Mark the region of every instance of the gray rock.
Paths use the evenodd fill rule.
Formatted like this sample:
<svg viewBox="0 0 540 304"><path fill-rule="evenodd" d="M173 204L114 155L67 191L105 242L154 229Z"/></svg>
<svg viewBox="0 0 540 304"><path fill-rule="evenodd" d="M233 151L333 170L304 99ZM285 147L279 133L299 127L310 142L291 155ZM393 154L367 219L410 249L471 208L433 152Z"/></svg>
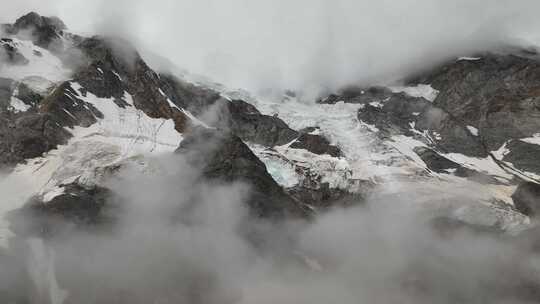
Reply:
<svg viewBox="0 0 540 304"><path fill-rule="evenodd" d="M0 113L3 112L7 111L7 109L10 104L12 95L13 95L13 91L14 81L10 79L4 78L0 78Z"/></svg>
<svg viewBox="0 0 540 304"><path fill-rule="evenodd" d="M21 17L12 25L4 25L4 29L7 33L15 35L25 31L31 31L34 43L39 46L53 51L60 51L63 47L63 43L61 39L62 34L66 27L64 23L58 17L47 17L41 16L35 12L31 12Z"/></svg>
<svg viewBox="0 0 540 304"><path fill-rule="evenodd" d="M161 79L164 90L174 103L182 107L187 109L211 126L230 131L245 141L270 147L278 145L282 145L290 142L299 136L298 132L292 129L283 121L277 117L273 116L263 115L252 105L242 100L228 100L221 97L219 93L209 89L199 87L185 82L173 76L167 75L161 75Z"/></svg>
<svg viewBox="0 0 540 304"><path fill-rule="evenodd" d="M489 151L498 150L507 140L529 137L538 132L540 128L540 97L540 62L533 59L512 55L483 54L481 60L452 62L426 75L420 80L424 83L431 83L440 93L434 102L436 106L453 115L465 125L475 126L480 132L482 140Z"/></svg>
<svg viewBox="0 0 540 304"><path fill-rule="evenodd" d="M326 154L335 157L342 157L342 152L337 146L331 145L329 141L324 136L311 134L310 130L302 130L300 135L290 146L291 148L298 149L304 149L316 154L322 155Z"/></svg>
<svg viewBox="0 0 540 304"><path fill-rule="evenodd" d="M358 193L353 193L340 189L330 188L328 183L320 183L315 187L310 187L306 185L298 185L292 188L286 190L289 195L299 201L321 210L328 210L333 208L357 206L365 203L365 195Z"/></svg>
<svg viewBox="0 0 540 304"><path fill-rule="evenodd" d="M540 175L540 145L533 144L521 141L522 140L513 140L508 143L506 147L510 152L504 156L503 161L512 163L516 168L525 171L533 173Z"/></svg>
<svg viewBox="0 0 540 304"><path fill-rule="evenodd" d="M259 158L243 143L241 139L231 133L212 129L196 128L187 135L178 148L177 152L187 157L190 163L202 170L203 177L213 182L220 183L243 182L250 186L250 194L247 202L252 213L258 217L279 219L288 216L306 216L306 212L299 203L287 195L284 191L272 178Z"/></svg>
<svg viewBox="0 0 540 304"><path fill-rule="evenodd" d="M526 215L532 217L537 217L540 213L540 184L529 182L524 183L520 184L517 190L512 196L516 209Z"/></svg>
<svg viewBox="0 0 540 304"><path fill-rule="evenodd" d="M114 222L111 210L114 203L113 193L109 190L105 188L97 186L84 186L76 182L69 184L61 185L64 189L63 193L58 195L48 202L43 202L42 197L38 196L31 198L23 208L10 212L8 218L10 222L10 229L19 237L36 237L45 238L58 237L64 234L69 234L75 229L82 229L88 231L94 228L98 229L102 229Z"/></svg>
<svg viewBox="0 0 540 304"><path fill-rule="evenodd" d="M172 119L175 123L176 130L183 132L191 125L190 119L180 110L169 105L168 96L161 93L161 82L158 74L151 69L129 43L120 39L95 37L82 40L77 46L88 58L87 64L82 66L76 73L74 79L90 92L100 97L121 99L127 91L133 98L135 107L141 110L151 117L156 118ZM103 70L102 74L98 69Z"/></svg>
<svg viewBox="0 0 540 304"><path fill-rule="evenodd" d="M41 113L27 113L22 116L4 116L0 115L0 151L0 167L10 167L27 159L38 157L61 144L64 144L71 135L58 124L52 115Z"/></svg>

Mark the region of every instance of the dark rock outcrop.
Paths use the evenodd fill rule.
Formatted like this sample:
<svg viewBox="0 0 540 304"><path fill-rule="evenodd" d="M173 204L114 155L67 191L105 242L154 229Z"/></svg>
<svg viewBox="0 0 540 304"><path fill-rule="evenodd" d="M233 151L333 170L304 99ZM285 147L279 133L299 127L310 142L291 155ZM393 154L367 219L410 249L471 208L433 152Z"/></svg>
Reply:
<svg viewBox="0 0 540 304"><path fill-rule="evenodd" d="M5 113L10 104L12 95L13 95L13 91L14 81L10 79L4 78L0 78L0 113Z"/></svg>
<svg viewBox="0 0 540 304"><path fill-rule="evenodd" d="M26 159L38 157L61 144L64 144L71 135L58 124L52 115L48 114L34 113L29 113L20 117L12 117L8 118L0 116L0 152L0 167L11 166Z"/></svg>
<svg viewBox="0 0 540 304"><path fill-rule="evenodd" d="M40 112L49 114L55 117L56 122L62 126L71 127L77 126L88 127L97 122L97 119L103 118L103 114L97 110L94 106L78 98L80 93L73 88L70 82L66 82L61 85L47 97L43 101L40 105Z"/></svg>
<svg viewBox="0 0 540 304"><path fill-rule="evenodd" d="M475 126L480 132L482 140L489 151L498 150L507 140L529 137L538 132L540 128L540 68L540 62L530 58L512 55L483 54L481 60L469 61L464 60L450 63L422 77L419 81L430 84L441 92L433 103L438 107L453 115L466 125Z"/></svg>
<svg viewBox="0 0 540 304"><path fill-rule="evenodd" d="M229 100L221 97L219 93L210 89L199 87L181 80L176 77L168 75L161 75L161 80L164 90L175 104L187 109L206 123L211 126L231 132L245 141L270 147L286 144L297 138L299 134L278 117L265 115L261 114L254 106L242 100Z"/></svg>
<svg viewBox="0 0 540 304"><path fill-rule="evenodd" d="M135 107L146 113L149 117L156 118L173 119L176 129L180 132L186 131L191 122L188 116L179 108L171 106L166 95L161 89L159 75L150 68L130 44L122 40L96 37L82 40L77 46L88 58L88 63L78 70L74 76L75 81L79 83L91 93L99 97L121 99L126 92L132 96Z"/></svg>
<svg viewBox="0 0 540 304"><path fill-rule="evenodd" d="M97 186L84 186L76 182L70 184L62 185L63 192L45 203L42 196L36 196L29 200L23 208L12 212L9 216L11 230L13 230L18 236L55 237L68 232L74 228L87 230L93 227L105 227L104 225L112 223L112 215L106 211L113 203L113 193L109 190L105 188Z"/></svg>
<svg viewBox="0 0 540 304"><path fill-rule="evenodd" d="M528 172L534 173L540 175L540 145L529 143L519 140L513 140L508 143L506 147L510 152L503 157L502 161L511 163L516 168Z"/></svg>
<svg viewBox="0 0 540 304"><path fill-rule="evenodd" d="M213 129L195 128L182 142L176 152L186 156L192 165L201 168L203 177L213 182L221 183L242 182L250 186L250 195L247 201L252 213L258 217L271 218L282 218L286 216L305 216L306 212L299 203L289 197L279 185L275 182L267 171L265 166L239 138L231 133Z"/></svg>
<svg viewBox="0 0 540 304"><path fill-rule="evenodd" d="M220 94L213 90L192 84L184 81L174 76L167 74L160 74L160 83L163 90L173 103L178 106L186 109L195 115L198 116L204 113L210 107L215 104L218 100L222 98Z"/></svg>
<svg viewBox="0 0 540 304"><path fill-rule="evenodd" d="M412 129L411 123L416 121L419 114L425 111L430 105L429 101L422 98L411 97L403 93L392 94L385 102L374 105L369 103L359 110L358 117L363 122L373 125L380 130L386 136L401 134L412 135L411 129Z"/></svg>
<svg viewBox="0 0 540 304"><path fill-rule="evenodd" d="M329 183L321 183L315 187L310 187L306 185L298 185L292 188L287 189L287 193L294 198L299 201L321 210L327 210L333 208L357 206L365 202L365 196L360 193L353 193L340 189L330 188Z"/></svg>
<svg viewBox="0 0 540 304"><path fill-rule="evenodd" d="M239 100L230 101L222 100L224 112L223 115L226 115L220 124L225 124L225 129L229 130L242 139L242 140L270 147L287 144L293 140L298 136L298 132L292 129L283 121L277 117L273 116L263 115L251 105L243 101Z"/></svg>
<svg viewBox="0 0 540 304"><path fill-rule="evenodd" d="M31 33L34 43L39 46L54 51L60 51L63 47L62 39L60 39L63 32L66 28L65 24L57 17L47 17L41 16L35 12L31 12L26 15L21 17L12 25L4 25L3 27L6 32L13 35Z"/></svg>
<svg viewBox="0 0 540 304"><path fill-rule="evenodd" d="M540 213L540 184L529 182L525 182L520 185L516 191L512 196L516 209L526 215L532 217L537 217Z"/></svg>
<svg viewBox="0 0 540 304"><path fill-rule="evenodd" d="M326 154L334 157L338 157L342 156L342 152L338 147L333 145L324 137L318 134L310 134L317 129L315 128L308 128L308 129L300 131L300 135L290 146L290 148L299 149L304 149L316 154L322 155Z"/></svg>

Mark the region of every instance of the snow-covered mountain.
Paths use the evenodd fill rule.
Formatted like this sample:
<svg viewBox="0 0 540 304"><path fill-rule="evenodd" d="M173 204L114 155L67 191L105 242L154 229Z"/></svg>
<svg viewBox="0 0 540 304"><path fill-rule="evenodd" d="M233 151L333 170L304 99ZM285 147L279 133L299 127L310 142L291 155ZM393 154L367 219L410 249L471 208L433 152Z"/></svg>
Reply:
<svg viewBox="0 0 540 304"><path fill-rule="evenodd" d="M0 163L5 169L0 184L3 193L0 205L0 246L7 249L15 238L48 236L62 230L48 218L60 218L78 227L98 226L109 220L104 215L114 191L108 182L127 170L150 176L167 176L168 169L158 158L182 154L199 173L201 179L219 184L241 182L250 186L246 201L251 215L262 219L281 220L286 218L311 219L334 208L377 203L408 204L458 223L516 235L534 225L534 217L540 209L540 65L537 55L518 51L467 54L409 78L398 86L349 87L317 100L301 100L291 91L279 98L259 96L180 73L161 73L152 69L129 43L118 38L100 37L83 37L69 33L62 21L31 13L8 25L3 25L0 43ZM30 224L20 225L13 216L27 211L39 217ZM49 283L44 292L56 295L56 304L64 299L56 283ZM8 301L20 302L6 293ZM40 275L54 271L47 267Z"/></svg>

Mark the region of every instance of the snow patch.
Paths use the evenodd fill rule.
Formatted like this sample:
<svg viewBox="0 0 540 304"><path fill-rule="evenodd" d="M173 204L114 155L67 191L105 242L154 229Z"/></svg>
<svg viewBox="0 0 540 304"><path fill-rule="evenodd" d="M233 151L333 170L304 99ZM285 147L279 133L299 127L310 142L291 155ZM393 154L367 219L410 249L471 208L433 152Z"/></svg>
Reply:
<svg viewBox="0 0 540 304"><path fill-rule="evenodd" d="M368 104L374 107L381 108L384 106L383 103L382 103L378 101L373 101L375 102L371 102Z"/></svg>
<svg viewBox="0 0 540 304"><path fill-rule="evenodd" d="M479 136L479 130L476 128L472 126L468 125L467 128L471 134L475 136Z"/></svg>
<svg viewBox="0 0 540 304"><path fill-rule="evenodd" d="M445 157L470 169L475 170L479 172L483 172L490 175L504 178L508 180L512 179L512 175L507 172L503 169L495 162L491 156L484 158L480 158L472 157L457 153L441 154Z"/></svg>
<svg viewBox="0 0 540 304"><path fill-rule="evenodd" d="M480 57L460 57L455 61L477 61L483 59Z"/></svg>
<svg viewBox="0 0 540 304"><path fill-rule="evenodd" d="M21 100L16 97L12 96L10 102L10 107L12 111L12 112L17 113L21 112L25 112L31 108L31 106L26 104Z"/></svg>
<svg viewBox="0 0 540 304"><path fill-rule="evenodd" d="M56 197L61 195L65 193L65 188L61 186L56 186L54 187L42 195L43 201L45 203L47 203L51 201Z"/></svg>
<svg viewBox="0 0 540 304"><path fill-rule="evenodd" d="M410 96L419 98L421 97L426 99L430 101L434 101L437 97L439 93L439 91L431 87L431 85L425 84L419 84L416 86L397 86L389 87L390 90L395 93L399 93L403 92Z"/></svg>
<svg viewBox="0 0 540 304"><path fill-rule="evenodd" d="M32 76L37 76L53 82L60 82L68 79L72 73L71 70L65 68L60 59L47 50L35 45L30 41L22 40L13 37L9 37L13 40L12 45L29 61L28 64L22 65L14 65L4 64L0 66L0 77L13 79L17 81L21 81L26 78ZM40 52L43 56L35 56L34 51Z"/></svg>
<svg viewBox="0 0 540 304"><path fill-rule="evenodd" d="M540 133L536 133L538 134L534 134L532 137L520 139L521 141L532 144L540 145Z"/></svg>

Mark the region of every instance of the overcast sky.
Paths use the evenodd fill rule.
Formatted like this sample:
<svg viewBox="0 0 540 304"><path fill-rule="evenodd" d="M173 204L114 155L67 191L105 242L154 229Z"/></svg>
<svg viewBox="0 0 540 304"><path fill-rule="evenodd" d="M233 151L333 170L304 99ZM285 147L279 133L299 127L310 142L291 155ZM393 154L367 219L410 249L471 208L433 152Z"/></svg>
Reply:
<svg viewBox="0 0 540 304"><path fill-rule="evenodd" d="M488 0L300 0L188 0L89 1L81 0L19 0L3 5L0 20L10 22L25 12L35 10L46 15L57 15L65 21L70 29L77 32L116 34L127 37L195 73L207 75L216 80L232 86L251 89L272 88L314 89L334 88L353 83L369 83L399 78L404 72L453 56L465 55L511 38L523 38L540 41L535 31L540 28L540 19L536 16L540 8L540 1L532 0L502 1Z"/></svg>

